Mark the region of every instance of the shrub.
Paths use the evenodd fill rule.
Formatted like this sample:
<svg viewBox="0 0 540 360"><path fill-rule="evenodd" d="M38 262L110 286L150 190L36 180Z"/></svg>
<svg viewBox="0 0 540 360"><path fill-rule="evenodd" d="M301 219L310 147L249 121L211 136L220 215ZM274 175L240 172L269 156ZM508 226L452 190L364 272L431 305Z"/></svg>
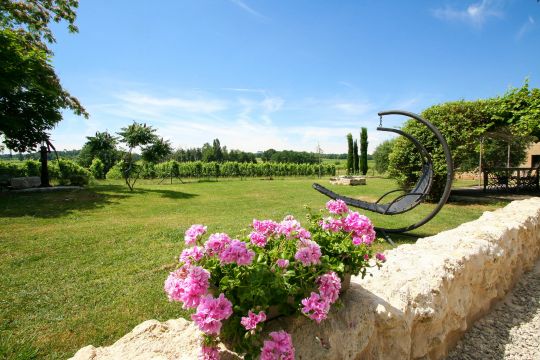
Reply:
<svg viewBox="0 0 540 360"><path fill-rule="evenodd" d="M389 164L389 156L392 151L393 146L395 141L394 139L390 140L387 140L380 144L375 150L373 154L373 158L375 163L375 169L379 174L383 174L387 172Z"/></svg>
<svg viewBox="0 0 540 360"><path fill-rule="evenodd" d="M123 163L119 162L113 166L107 173L106 175L106 179L111 179L116 180L123 179L122 170L122 164Z"/></svg>
<svg viewBox="0 0 540 360"><path fill-rule="evenodd" d="M25 170L18 162L6 161L0 161L0 175L6 175L12 177L21 177L26 176L25 174Z"/></svg>
<svg viewBox="0 0 540 360"><path fill-rule="evenodd" d="M92 176L96 179L104 179L105 177L104 169L104 165L102 161L98 158L97 157L93 159L89 169Z"/></svg>

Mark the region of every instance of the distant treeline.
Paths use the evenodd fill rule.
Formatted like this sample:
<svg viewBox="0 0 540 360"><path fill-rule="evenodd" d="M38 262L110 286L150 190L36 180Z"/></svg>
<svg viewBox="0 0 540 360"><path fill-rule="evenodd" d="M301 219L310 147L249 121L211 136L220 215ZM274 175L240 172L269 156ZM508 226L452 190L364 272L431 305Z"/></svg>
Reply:
<svg viewBox="0 0 540 360"><path fill-rule="evenodd" d="M179 148L169 155L167 160L174 160L178 162L193 162L197 161L208 162L224 162L257 163L257 158L259 158L264 162L307 164L315 164L319 162L319 154L310 152L287 150L279 151L272 149L255 153L240 151L242 150L228 150L226 146L219 146L219 140L211 145L207 143L199 148ZM94 158L85 151L76 150L62 150L57 152L60 159L67 159L75 161L87 168ZM0 160L40 160L40 152L38 152L23 154L18 153L12 154L0 154ZM321 159L346 159L348 154L320 154ZM54 152L48 154L48 160L55 160L56 156ZM118 154L113 157L121 159L121 151L117 150ZM135 153L135 157L138 161L139 156Z"/></svg>

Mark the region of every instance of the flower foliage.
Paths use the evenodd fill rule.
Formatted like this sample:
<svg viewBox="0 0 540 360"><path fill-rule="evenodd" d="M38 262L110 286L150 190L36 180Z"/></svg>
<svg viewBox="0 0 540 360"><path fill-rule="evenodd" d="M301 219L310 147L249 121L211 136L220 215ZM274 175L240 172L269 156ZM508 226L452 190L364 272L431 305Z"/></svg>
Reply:
<svg viewBox="0 0 540 360"><path fill-rule="evenodd" d="M333 200L328 202L325 209L316 214L309 212L307 218L309 226L304 228L293 216L287 216L280 222L253 219L249 232L235 239L224 233L212 233L204 240L208 227L199 224L193 225L186 231L184 241L188 247L183 250L179 258L179 268L171 273L165 282L164 289L170 301L180 301L184 308L195 310L192 319L203 333L202 345L200 359L217 359L219 355L217 346L220 340L248 359L252 359L259 355L261 359L294 359L294 349L291 335L283 331L271 332L266 340L262 339L262 331L267 321L278 315L302 314L319 323L326 319L331 308L338 301L346 273L365 276L370 266L379 266L386 260L382 254L375 254L371 246L375 239L375 232L371 221L366 217L348 209L345 203Z"/></svg>

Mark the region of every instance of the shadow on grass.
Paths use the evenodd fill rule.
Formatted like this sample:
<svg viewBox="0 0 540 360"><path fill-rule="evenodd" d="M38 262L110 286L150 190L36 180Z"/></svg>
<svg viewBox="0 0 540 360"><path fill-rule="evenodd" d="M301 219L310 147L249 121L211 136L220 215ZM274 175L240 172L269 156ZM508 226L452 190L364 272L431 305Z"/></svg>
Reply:
<svg viewBox="0 0 540 360"><path fill-rule="evenodd" d="M61 217L69 214L75 211L82 211L96 209L115 204L117 204L124 199L142 194L154 193L166 198L175 199L188 199L198 195L171 190L143 189L135 189L131 192L125 187L118 185L111 185L99 186L100 185L80 190L30 193L0 193L0 217L19 217L28 216L40 218L48 218Z"/></svg>

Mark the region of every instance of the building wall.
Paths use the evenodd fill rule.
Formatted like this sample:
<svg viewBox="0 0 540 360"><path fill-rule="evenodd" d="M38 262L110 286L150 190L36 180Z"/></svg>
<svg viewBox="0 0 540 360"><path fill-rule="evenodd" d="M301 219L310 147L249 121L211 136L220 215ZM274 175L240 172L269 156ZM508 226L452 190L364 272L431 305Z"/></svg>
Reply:
<svg viewBox="0 0 540 360"><path fill-rule="evenodd" d="M528 149L525 161L523 162L521 166L524 167L531 167L533 166L532 161L532 156L535 155L540 156L540 142L536 142L538 143L533 143Z"/></svg>

